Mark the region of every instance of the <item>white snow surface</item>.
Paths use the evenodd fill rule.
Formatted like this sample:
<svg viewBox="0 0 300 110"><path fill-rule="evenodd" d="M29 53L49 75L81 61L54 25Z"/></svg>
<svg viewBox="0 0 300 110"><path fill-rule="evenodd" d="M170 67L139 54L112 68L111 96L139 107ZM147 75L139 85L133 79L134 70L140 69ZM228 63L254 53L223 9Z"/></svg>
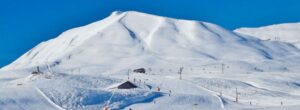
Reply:
<svg viewBox="0 0 300 110"><path fill-rule="evenodd" d="M0 70L0 110L38 110L42 109L49 110L96 110L103 109L106 104L112 110L200 110L258 110L262 109L271 110L283 109L296 110L300 107L300 62L300 50L288 41L281 41L265 40L254 35L232 32L212 23L174 19L132 11L126 12L114 12L109 17L91 24L66 31L56 38L41 43L23 55L18 59ZM139 88L131 89L118 89L114 87L128 80L132 82ZM132 71L138 68L146 68L146 74L136 73ZM43 74L35 75L30 73L39 66ZM178 72L180 67L184 67L182 73L182 80ZM238 102L234 101L238 95ZM158 86L161 90L157 90Z"/></svg>
<svg viewBox="0 0 300 110"><path fill-rule="evenodd" d="M279 59L283 57L292 56L299 53L299 49L295 48L287 43L279 42L268 42L252 37L239 35L214 24L203 22L182 20L167 18L131 11L127 12L115 12L110 16L100 21L81 27L66 31L56 38L42 43L37 46L6 67L1 70L8 70L29 68L38 65L44 65L47 63L54 65L59 64L59 67L66 69L99 65L103 65L104 68L111 68L131 58L130 65L144 63L153 65L157 64L161 64L160 59L173 59L191 62L189 60L202 62L204 63L218 61L237 61L254 62L266 60Z"/></svg>
<svg viewBox="0 0 300 110"><path fill-rule="evenodd" d="M264 40L269 40L286 42L291 43L299 48L300 48L300 23L282 23L284 24L279 24L267 26L265 26L257 28L240 28L235 30L235 32L240 33L247 35L254 36Z"/></svg>

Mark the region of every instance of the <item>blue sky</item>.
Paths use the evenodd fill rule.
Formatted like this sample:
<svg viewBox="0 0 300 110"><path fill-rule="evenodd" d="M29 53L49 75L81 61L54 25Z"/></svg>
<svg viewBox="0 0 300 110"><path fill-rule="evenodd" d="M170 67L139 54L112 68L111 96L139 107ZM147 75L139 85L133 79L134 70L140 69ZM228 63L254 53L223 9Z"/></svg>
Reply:
<svg viewBox="0 0 300 110"><path fill-rule="evenodd" d="M117 10L120 11L132 10L175 18L187 19L211 22L222 26L228 29L232 30L239 27L254 27L272 24L290 22L300 22L300 0L0 0L0 67L8 64L33 47L42 41L44 41L55 37L65 30L75 27L81 26L102 19L107 16L112 12Z"/></svg>

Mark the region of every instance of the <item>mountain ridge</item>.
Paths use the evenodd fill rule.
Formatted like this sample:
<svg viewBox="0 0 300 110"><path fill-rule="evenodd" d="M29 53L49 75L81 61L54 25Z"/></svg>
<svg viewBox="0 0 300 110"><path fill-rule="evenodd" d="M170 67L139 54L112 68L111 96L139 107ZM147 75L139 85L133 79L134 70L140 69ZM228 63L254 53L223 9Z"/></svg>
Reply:
<svg viewBox="0 0 300 110"><path fill-rule="evenodd" d="M286 23L263 26L255 28L239 28L233 31L239 33L256 37L261 39L264 40L280 41L290 43L294 45L299 48L300 48L300 27L300 23L298 22L294 23Z"/></svg>
<svg viewBox="0 0 300 110"><path fill-rule="evenodd" d="M114 12L108 17L102 20L80 27L71 29L63 33L56 38L42 43L23 55L17 60L11 64L2 68L2 70L19 69L26 67L33 67L39 65L45 65L49 63L52 65L63 63L64 67L72 68L84 65L114 65L112 62L116 59L122 59L126 58L135 59L134 57L144 57L145 56L153 58L161 57L162 59L175 58L188 58L197 59L202 62L227 61L243 61L254 62L257 60L270 60L279 58L285 56L282 52L290 54L298 53L298 50L291 46L285 43L261 41L260 39L249 36L241 35L211 23L176 19L147 14L134 11L130 11L126 12ZM105 58L96 62L95 58Z"/></svg>

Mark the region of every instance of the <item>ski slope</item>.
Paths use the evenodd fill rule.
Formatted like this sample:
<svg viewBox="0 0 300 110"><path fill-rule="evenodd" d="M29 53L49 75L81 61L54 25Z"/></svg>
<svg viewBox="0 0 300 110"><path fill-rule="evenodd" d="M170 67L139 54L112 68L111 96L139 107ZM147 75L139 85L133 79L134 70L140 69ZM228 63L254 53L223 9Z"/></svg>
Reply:
<svg viewBox="0 0 300 110"><path fill-rule="evenodd" d="M0 109L7 110L24 110L22 109L28 110L32 109L31 110L39 108L45 108L48 110L65 110L58 106L57 106L50 100L40 92L36 89L31 87L11 87L9 88L1 88L0 95L1 93L0 100Z"/></svg>
<svg viewBox="0 0 300 110"><path fill-rule="evenodd" d="M96 72L97 74L82 73L75 75L71 73L61 74L63 73L53 73L50 80L43 75L22 77L9 81L0 88L2 94L0 100L4 106L0 108L5 110L16 109L36 109L43 108L59 110L64 109L93 110L102 109L107 102L111 99L109 107L114 110L127 110L130 108L134 110L147 110L151 109L168 110L191 109L216 110L248 109L252 110L267 109L295 108L296 110L299 105L300 96L299 81L300 76L297 73L283 72L245 72L237 73L229 71L240 71L235 69L226 69L224 74L220 72L221 67L214 68L219 65L212 65L214 66L186 67L183 72L181 81L177 72L178 68L164 68L161 72L161 68L152 68L152 72L145 74L135 73L131 72L129 80L133 82L136 78L135 84L140 88L131 90L124 90L110 89L115 85L127 80L126 70L111 74ZM237 87L239 94L239 102L235 103L235 90ZM157 91L157 87L161 87L161 91ZM280 105L282 101L283 106ZM21 86L17 84L22 84Z"/></svg>
<svg viewBox="0 0 300 110"><path fill-rule="evenodd" d="M41 43L10 64L0 69L0 110L37 110L41 109L52 110L99 110L107 106L112 110L179 110L183 109L194 110L238 110L283 109L296 110L300 105L300 74L300 50L290 42L267 40L243 33L230 31L215 24L198 21L181 20L132 11L126 12L115 12L105 19L80 27L69 30L55 38ZM126 90L114 88L119 84L128 80L132 82L139 88ZM133 70L139 68L146 68L146 74L134 73ZM44 74L35 75L30 73L36 70L37 65ZM183 68L181 80L178 73L181 66Z"/></svg>

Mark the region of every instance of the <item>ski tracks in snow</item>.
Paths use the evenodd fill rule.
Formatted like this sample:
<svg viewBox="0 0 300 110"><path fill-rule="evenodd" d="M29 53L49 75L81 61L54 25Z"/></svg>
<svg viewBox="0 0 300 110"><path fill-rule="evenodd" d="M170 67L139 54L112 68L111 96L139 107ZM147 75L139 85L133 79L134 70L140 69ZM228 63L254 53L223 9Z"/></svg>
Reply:
<svg viewBox="0 0 300 110"><path fill-rule="evenodd" d="M51 105L59 110L65 110L65 109L61 107L56 104L43 93L39 88L35 87L34 87L37 92L46 100L48 101L50 105Z"/></svg>

